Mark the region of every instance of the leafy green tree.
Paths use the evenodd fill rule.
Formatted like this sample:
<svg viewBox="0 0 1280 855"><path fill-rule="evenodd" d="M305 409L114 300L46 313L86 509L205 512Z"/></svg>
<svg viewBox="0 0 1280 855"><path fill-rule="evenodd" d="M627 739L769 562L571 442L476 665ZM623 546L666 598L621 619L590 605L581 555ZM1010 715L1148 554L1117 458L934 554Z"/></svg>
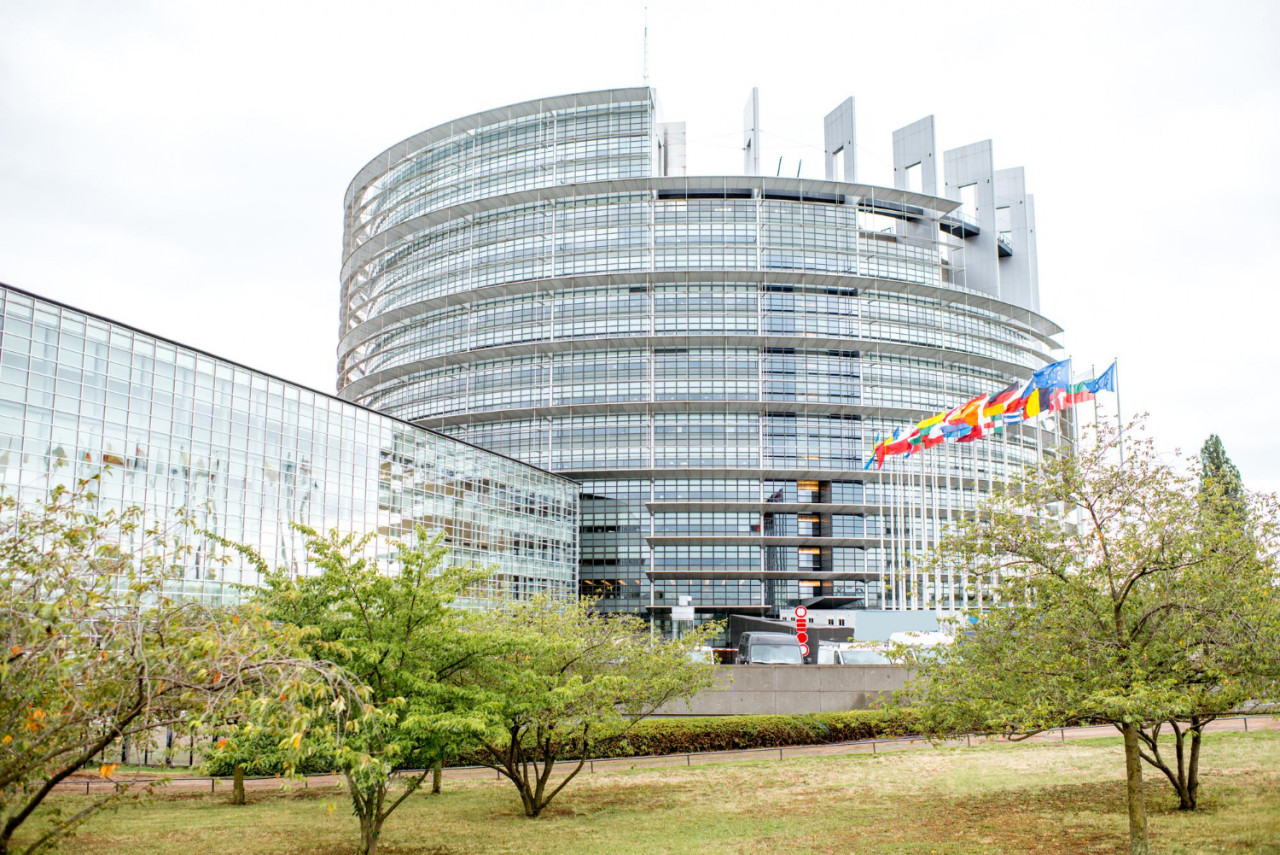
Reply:
<svg viewBox="0 0 1280 855"><path fill-rule="evenodd" d="M494 639L495 652L463 676L487 695L500 723L483 736L479 761L511 781L518 790L526 817L537 817L579 773L597 745L624 736L630 728L666 703L690 697L711 685L716 666L695 660L691 653L719 629L709 624L674 641L652 640L647 626L639 617L595 612L589 599L568 603L539 598L475 617L473 623ZM552 783L553 769L561 759L572 763L564 779Z"/></svg>
<svg viewBox="0 0 1280 855"><path fill-rule="evenodd" d="M0 854L43 850L124 794L127 783L67 816L53 809L53 822L39 837L19 848L15 836L57 784L124 739L143 744L160 728L186 729L214 721L247 725L270 718L288 734L302 735L312 700L344 691L355 696L339 672L298 652L298 632L271 624L255 609L223 610L169 596L187 553L180 542L143 530L140 511L97 512L92 479L71 490L56 489L41 507L20 506L12 497L0 497ZM115 764L103 764L99 774L111 779ZM120 544L141 544L127 551Z"/></svg>
<svg viewBox="0 0 1280 855"><path fill-rule="evenodd" d="M376 541L332 532L326 535L301 527L318 575L294 579L282 573L271 575L261 597L272 619L310 630L306 645L317 661L333 661L367 684L370 694L365 716L332 731L335 764L346 780L361 833L360 855L375 854L385 820L422 784L430 768L403 779L403 790L395 791L396 770L424 760L426 765L485 733L490 723L476 692L457 677L486 654L488 641L482 634L464 630L465 612L450 605L457 597L488 576L488 571L441 566L448 550L421 530L415 544L395 544L387 573L370 556Z"/></svg>
<svg viewBox="0 0 1280 855"><path fill-rule="evenodd" d="M1230 459L1219 436L1212 433L1202 446L1199 457L1202 494L1215 500L1216 512L1219 516L1226 514L1242 519L1247 512L1247 499L1240 472Z"/></svg>
<svg viewBox="0 0 1280 855"><path fill-rule="evenodd" d="M920 674L909 688L910 698L932 733L943 735L978 730L1018 737L1078 722L1111 722L1123 735L1132 853L1148 853L1146 814L1141 787L1144 760L1167 776L1185 809L1195 808L1202 728L1215 717L1251 699L1275 698L1280 670L1280 590L1271 583L1277 534L1275 497L1253 497L1247 527L1204 512L1221 499L1156 454L1149 439L1126 443L1127 456L1119 462L1116 429L1102 426L1098 440L1084 445L1076 456L1052 461L1037 471L1028 471L987 504L980 516L944 542L934 560L970 562L978 572L1000 580L993 609L971 615L977 621L948 648L903 653ZM1160 736L1167 727L1176 737L1172 762L1160 752ZM1047 508L1065 509L1061 515L1046 516Z"/></svg>

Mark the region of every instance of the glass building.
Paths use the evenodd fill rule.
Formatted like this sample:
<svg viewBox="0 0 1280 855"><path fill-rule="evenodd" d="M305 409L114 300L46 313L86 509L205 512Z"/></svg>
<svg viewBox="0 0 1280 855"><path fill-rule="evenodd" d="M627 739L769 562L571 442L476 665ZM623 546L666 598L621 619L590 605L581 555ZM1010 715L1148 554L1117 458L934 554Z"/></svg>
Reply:
<svg viewBox="0 0 1280 855"><path fill-rule="evenodd" d="M254 548L270 565L301 574L311 572L302 538L290 525L410 538L418 525L443 534L453 563L495 568L493 576L472 592L472 605L544 592L561 599L576 596L578 485L558 475L113 322L0 285L0 489L28 503L39 503L56 487L99 475L98 501L103 509L143 508L146 523L188 540L189 555L175 593L216 602L237 600L245 586L259 583L256 569L232 551L177 525L181 509L193 515L199 528Z"/></svg>
<svg viewBox="0 0 1280 855"><path fill-rule="evenodd" d="M744 176L686 176L685 125L658 122L654 91L637 87L548 98L482 112L429 129L382 152L357 174L346 194L338 382L340 397L572 477L582 483L580 592L602 597L602 609L647 612L662 626L685 596L702 617L776 612L802 603L817 608L936 609L964 605L983 588L961 570L924 576L912 560L1008 473L1062 440L1027 425L990 442L946 446L879 470L862 471L876 437L1023 378L1057 357L1059 328L1039 314L1033 211L1020 169L994 170L989 141L936 155L931 116L894 134L895 187L857 183L852 98L825 117L826 180L760 176L758 101L753 91L744 121ZM945 160L946 186L938 188L936 160Z"/></svg>

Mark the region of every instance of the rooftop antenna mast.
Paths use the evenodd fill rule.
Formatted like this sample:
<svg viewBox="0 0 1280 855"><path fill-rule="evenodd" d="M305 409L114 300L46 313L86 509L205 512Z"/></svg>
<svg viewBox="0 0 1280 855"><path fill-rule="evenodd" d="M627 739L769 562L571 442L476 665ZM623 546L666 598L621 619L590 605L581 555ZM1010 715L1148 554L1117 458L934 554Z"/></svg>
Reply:
<svg viewBox="0 0 1280 855"><path fill-rule="evenodd" d="M647 88L649 84L648 55L648 38L647 15L647 4L644 9L643 46L643 85Z"/></svg>

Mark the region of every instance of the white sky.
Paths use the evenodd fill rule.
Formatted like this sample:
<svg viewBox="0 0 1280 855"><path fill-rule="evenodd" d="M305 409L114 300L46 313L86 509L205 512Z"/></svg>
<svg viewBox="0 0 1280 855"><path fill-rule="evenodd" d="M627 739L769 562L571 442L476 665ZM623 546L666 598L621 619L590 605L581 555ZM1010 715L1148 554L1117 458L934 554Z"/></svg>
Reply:
<svg viewBox="0 0 1280 855"><path fill-rule="evenodd" d="M941 150L992 137L998 167L1023 165L1036 198L1043 311L1067 329L1065 341L1079 368L1119 356L1124 410L1147 411L1161 447L1196 451L1210 431L1218 433L1252 489L1280 490L1280 399L1264 381L1280 372L1274 242L1279 234L1280 6L1264 2L1061 3L725 2L654 0L648 3L650 81L659 91L665 119L688 122L690 173L740 174L741 109L752 86L760 86L765 170L821 178L822 116L850 94L857 99L860 180L891 185L891 130L932 112ZM0 280L325 391L334 389L343 192L358 168L393 142L451 118L529 98L642 83L643 0L635 2L118 2L6 0L0 7Z"/></svg>

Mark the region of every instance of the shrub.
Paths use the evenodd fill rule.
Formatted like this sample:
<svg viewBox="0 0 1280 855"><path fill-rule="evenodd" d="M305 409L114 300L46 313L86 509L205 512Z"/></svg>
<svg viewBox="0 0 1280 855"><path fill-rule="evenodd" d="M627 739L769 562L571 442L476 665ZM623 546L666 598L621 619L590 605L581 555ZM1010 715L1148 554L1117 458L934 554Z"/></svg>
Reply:
<svg viewBox="0 0 1280 855"><path fill-rule="evenodd" d="M250 737L242 737L233 742L227 741L220 749L215 741L204 750L202 766L206 774L216 777L231 777L236 765L241 763L245 775L255 777L281 775L286 771L286 752L280 748L280 742L286 735L279 733L261 731ZM325 774L333 772L336 767L336 761L332 745L320 739L304 739L305 755L295 758L295 772L299 774Z"/></svg>
<svg viewBox="0 0 1280 855"><path fill-rule="evenodd" d="M796 715L755 715L650 719L640 722L623 738L596 743L593 753L597 759L799 746L901 736L920 732L920 723L911 709L883 709ZM206 757L205 768L211 775L231 775L234 756L254 755L245 763L245 773L252 775L274 775L283 772L283 755L273 741L264 736L252 746L242 746L239 755L211 749ZM332 770L333 759L322 752L308 754L297 766L300 773L324 773ZM457 759L456 765L475 765L475 757L466 752ZM409 765L417 769L428 765L425 758L415 757ZM574 755L559 759L578 759Z"/></svg>
<svg viewBox="0 0 1280 855"><path fill-rule="evenodd" d="M841 742L903 735L917 730L916 718L910 710L892 709L797 715L764 715L651 719L640 723L623 739L601 747L598 757L616 757L655 755L794 746Z"/></svg>

